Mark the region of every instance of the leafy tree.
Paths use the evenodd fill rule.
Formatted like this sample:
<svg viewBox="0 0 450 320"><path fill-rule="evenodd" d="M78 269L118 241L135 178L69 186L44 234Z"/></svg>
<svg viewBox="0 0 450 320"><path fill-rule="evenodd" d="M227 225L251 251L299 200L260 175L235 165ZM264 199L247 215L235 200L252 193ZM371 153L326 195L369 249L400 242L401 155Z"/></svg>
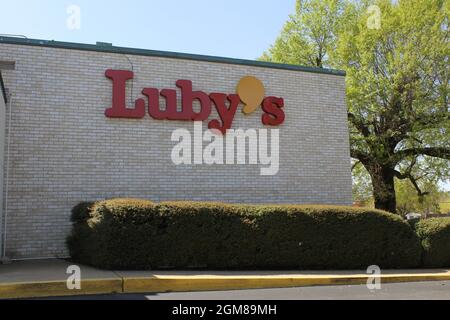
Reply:
<svg viewBox="0 0 450 320"><path fill-rule="evenodd" d="M430 213L447 213L446 202L450 199L447 193L441 190L439 183L440 173L435 170L439 170L439 166L435 167L430 167L424 164L422 164L414 167L413 174L415 178L415 185L408 180L395 179L395 185L397 208L397 213L403 216L408 213L413 212L425 214ZM369 174L362 164L358 161L353 161L353 200L360 205L373 207L373 191Z"/></svg>
<svg viewBox="0 0 450 320"><path fill-rule="evenodd" d="M359 206L373 207L373 191L369 175L363 165L358 161L353 161L352 170L352 194L354 202Z"/></svg>
<svg viewBox="0 0 450 320"><path fill-rule="evenodd" d="M281 33L269 50L262 55L261 60L320 67L329 65L330 52L336 49L337 37L338 31L345 20L344 18L347 5L344 0L323 0L307 1L299 0L296 2L295 13L290 15L289 19L285 24Z"/></svg>
<svg viewBox="0 0 450 320"><path fill-rule="evenodd" d="M434 172L444 179L449 177L450 142L449 99L449 78L450 74L449 59L449 21L450 1L440 0L381 0L372 5L366 1L359 2L332 0L298 0L295 13L289 20L276 42L261 58L274 61L340 68L346 71L348 114L351 139L351 156L362 164L370 175L376 208L396 212L395 178L409 180L421 197L426 195L417 181L416 173L425 172L431 166ZM322 24L329 19L329 23Z"/></svg>
<svg viewBox="0 0 450 320"><path fill-rule="evenodd" d="M397 212L403 216L408 213L413 212L421 213L423 215L431 213L440 213L440 202L443 196L437 185L431 181L428 180L420 181L421 188L426 188L428 195L425 197L416 196L415 192L415 188L409 180L397 180L395 184L397 199Z"/></svg>

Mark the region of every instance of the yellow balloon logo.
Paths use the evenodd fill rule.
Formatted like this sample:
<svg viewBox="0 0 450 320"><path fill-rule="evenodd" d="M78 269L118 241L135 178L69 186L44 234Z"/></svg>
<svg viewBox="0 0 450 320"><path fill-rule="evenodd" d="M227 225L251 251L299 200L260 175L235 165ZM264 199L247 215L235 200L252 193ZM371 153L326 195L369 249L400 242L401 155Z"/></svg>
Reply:
<svg viewBox="0 0 450 320"><path fill-rule="evenodd" d="M255 111L261 104L264 98L265 94L265 89L263 83L258 79L252 76L244 76L239 82L237 86L237 92L241 100L244 104L243 113L245 114L249 114Z"/></svg>

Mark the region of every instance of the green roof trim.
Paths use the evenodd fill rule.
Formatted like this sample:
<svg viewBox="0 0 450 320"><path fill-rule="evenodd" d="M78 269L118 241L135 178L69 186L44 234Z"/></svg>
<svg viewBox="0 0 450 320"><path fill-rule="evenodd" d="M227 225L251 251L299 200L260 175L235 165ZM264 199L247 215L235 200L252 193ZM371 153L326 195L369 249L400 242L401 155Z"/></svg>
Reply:
<svg viewBox="0 0 450 320"><path fill-rule="evenodd" d="M2 75L0 70L0 89L2 93L5 104L7 104L7 98L6 91L3 80Z"/></svg>
<svg viewBox="0 0 450 320"><path fill-rule="evenodd" d="M92 51L111 53L135 55L191 60L240 65L269 68L297 71L315 73L336 75L339 76L345 76L345 71L296 65L276 63L261 61L240 59L203 55L183 53L162 51L113 46L96 45L65 42L50 40L29 39L21 38L0 36L0 43L20 45L37 46L56 48L79 50Z"/></svg>

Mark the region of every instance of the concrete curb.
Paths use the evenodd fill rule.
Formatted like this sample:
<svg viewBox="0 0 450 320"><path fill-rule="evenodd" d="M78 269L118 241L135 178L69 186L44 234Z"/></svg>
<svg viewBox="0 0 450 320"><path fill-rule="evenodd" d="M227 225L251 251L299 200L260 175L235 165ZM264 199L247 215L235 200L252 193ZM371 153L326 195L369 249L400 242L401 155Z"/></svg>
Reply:
<svg viewBox="0 0 450 320"><path fill-rule="evenodd" d="M345 285L366 284L369 275L285 275L279 276L275 275L261 276L244 275L240 276L231 275L215 276L211 275L189 276L179 276L171 275L169 276L134 277L122 277L107 279L92 279L81 281L81 290L67 290L66 281L53 281L10 283L0 284L0 298L26 298L96 294L127 293L141 293L170 292L226 290L293 287L327 285ZM380 276L382 283L429 281L437 281L450 280L450 272L444 273L388 274Z"/></svg>
<svg viewBox="0 0 450 320"><path fill-rule="evenodd" d="M327 285L343 285L366 284L368 279L368 275L353 275L349 276L331 275L303 275L301 276L172 276L146 277L127 277L123 279L123 292L126 293L149 292L147 293L158 292L206 291L217 290L253 289L264 288L276 288ZM443 274L411 274L383 275L380 277L382 283L404 282L432 281L450 280L450 273Z"/></svg>
<svg viewBox="0 0 450 320"><path fill-rule="evenodd" d="M19 298L48 297L64 296L77 295L98 294L121 293L123 290L121 278L115 278L111 279L89 279L81 281L81 290L68 290L66 280L56 281L44 281L24 282L8 283L0 284L0 299Z"/></svg>

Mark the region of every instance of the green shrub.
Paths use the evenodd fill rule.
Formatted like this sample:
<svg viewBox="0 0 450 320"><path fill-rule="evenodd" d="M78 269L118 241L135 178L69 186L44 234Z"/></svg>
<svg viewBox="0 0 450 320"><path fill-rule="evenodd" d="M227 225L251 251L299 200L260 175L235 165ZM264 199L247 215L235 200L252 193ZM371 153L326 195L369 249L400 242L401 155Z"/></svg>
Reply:
<svg viewBox="0 0 450 320"><path fill-rule="evenodd" d="M73 222L72 232L67 238L66 242L71 256L74 261L78 261L93 265L92 257L98 254L102 255L101 246L102 242L97 242L100 235L101 237L101 227L99 230L96 226L101 226L96 219L102 219L98 214L93 217L92 213L99 213L102 209L112 211L118 214L126 212L126 215L131 216L135 210L147 208L153 205L151 201L136 199L123 198L121 199L114 199L97 202L81 202L72 209L71 221Z"/></svg>
<svg viewBox="0 0 450 320"><path fill-rule="evenodd" d="M421 254L420 242L410 226L398 216L379 210L334 206L264 205L231 205L219 203L184 202L168 202L157 204L148 201L116 199L99 202L92 207L89 220L76 223L68 240L69 249L74 260L107 269L147 269L170 268L251 269L341 269L364 268L375 263L383 268L402 268L419 266Z"/></svg>
<svg viewBox="0 0 450 320"><path fill-rule="evenodd" d="M450 217L443 218L437 218L423 219L416 223L415 228L423 247L423 265L427 267L450 267Z"/></svg>
<svg viewBox="0 0 450 320"><path fill-rule="evenodd" d="M81 222L86 221L89 217L89 213L91 208L94 203L95 202L80 202L80 203L74 206L71 211L71 221L74 222Z"/></svg>
<svg viewBox="0 0 450 320"><path fill-rule="evenodd" d="M95 202L81 202L74 206L71 211L71 215L70 219L73 224L72 230L71 234L67 238L66 242L70 253L73 259L77 261L86 261L87 264L88 260L86 256L87 252L85 248L88 243L90 235L92 230L88 226L87 221L90 217L90 213Z"/></svg>

